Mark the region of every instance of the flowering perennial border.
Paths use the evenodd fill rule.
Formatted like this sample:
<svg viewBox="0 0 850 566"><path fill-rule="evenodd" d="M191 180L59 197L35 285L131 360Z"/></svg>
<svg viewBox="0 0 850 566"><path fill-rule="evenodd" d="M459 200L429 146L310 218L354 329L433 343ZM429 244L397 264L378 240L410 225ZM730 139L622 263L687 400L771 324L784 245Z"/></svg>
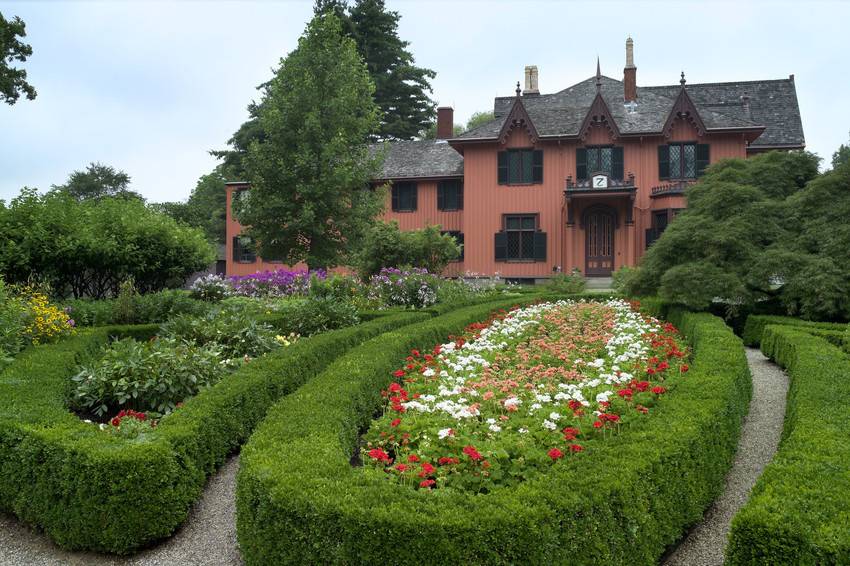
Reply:
<svg viewBox="0 0 850 566"><path fill-rule="evenodd" d="M670 386L670 377L687 372L686 350L674 326L641 315L622 299L605 302L560 302L539 304L494 317L489 323L470 324L465 334L424 354L413 349L404 366L393 373L396 380L381 394L388 399L383 417L374 422L367 435L364 459L402 483L422 488L453 487L480 491L514 483L570 454L584 451L584 441L606 437L644 417Z"/></svg>
<svg viewBox="0 0 850 566"><path fill-rule="evenodd" d="M27 350L0 372L0 510L15 514L25 522L40 527L61 547L125 554L170 534L184 521L192 504L200 495L207 478L243 442L276 401L316 375L341 354L377 334L430 318L428 313L401 313L301 340L246 365L186 402L184 406L135 439L121 434L105 434L68 411L66 404L67 384L79 356L98 349L112 338L146 339L157 333L158 325L103 327L83 330L69 339ZM120 421L118 429L145 423L135 417Z"/></svg>
<svg viewBox="0 0 850 566"><path fill-rule="evenodd" d="M371 340L343 356L314 379L271 409L242 452L237 487L237 524L240 547L248 565L316 561L327 564L374 563L418 564L425 555L432 563L525 563L620 564L653 563L697 520L718 493L731 463L750 392L749 374L741 342L721 320L710 315L674 312L667 318L681 329L693 349L689 372L651 408L652 417L603 441L586 441L584 450L521 482L480 495L464 489L412 489L390 480L384 470L350 465L351 454L359 452L357 440L386 401L378 392L390 386L399 359L413 348L422 351L494 312L493 304L463 309ZM484 452L475 445L461 456L473 459Z"/></svg>

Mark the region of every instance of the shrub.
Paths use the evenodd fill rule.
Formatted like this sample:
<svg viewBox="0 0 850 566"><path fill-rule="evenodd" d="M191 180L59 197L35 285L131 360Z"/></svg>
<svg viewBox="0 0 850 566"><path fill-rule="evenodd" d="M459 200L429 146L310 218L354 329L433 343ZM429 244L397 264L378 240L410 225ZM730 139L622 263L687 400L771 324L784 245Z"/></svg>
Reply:
<svg viewBox="0 0 850 566"><path fill-rule="evenodd" d="M624 265L612 273L612 288L619 293L624 293L631 287L638 276L638 272L639 268Z"/></svg>
<svg viewBox="0 0 850 566"><path fill-rule="evenodd" d="M767 325L778 325L799 327L801 329L832 331L844 331L848 326L847 324L826 322L813 322L785 316L761 315L751 315L747 317L742 336L744 344L750 346L759 346L764 329Z"/></svg>
<svg viewBox="0 0 850 566"><path fill-rule="evenodd" d="M547 281L546 288L549 292L564 294L574 294L583 292L586 287L586 280L578 270L573 270L570 274L560 273L553 276Z"/></svg>
<svg viewBox="0 0 850 566"><path fill-rule="evenodd" d="M155 293L141 294L132 294L132 307L123 306L119 308L116 299L95 300L87 299L68 300L63 302L67 311L74 320L78 326L102 326L118 324L120 319L126 320L126 312L132 312L130 323L139 324L161 323L176 315L185 314L200 315L209 311L212 307L210 303L192 298L186 291L178 290L164 290Z"/></svg>
<svg viewBox="0 0 850 566"><path fill-rule="evenodd" d="M788 372L790 383L784 428L778 452L759 478L746 504L733 519L727 552L727 563L734 565L780 564L850 564L850 524L847 520L847 511L850 507L850 477L847 472L850 450L847 439L850 434L850 390L847 386L847 377L850 373L850 359L839 349L795 326L767 325L761 338L761 350Z"/></svg>
<svg viewBox="0 0 850 566"><path fill-rule="evenodd" d="M184 406L160 420L157 427L140 438L129 439L99 430L98 426L81 421L67 410L68 381L77 358L106 344L110 336L144 338L156 332L156 326L117 327L88 329L66 340L24 351L0 376L0 509L16 514L22 521L40 527L61 547L127 553L172 533L184 521L193 502L199 497L209 474L243 443L274 402L293 391L346 351L373 336L429 317L428 313L404 313L382 317L371 322L305 339L244 365L186 402Z"/></svg>
<svg viewBox="0 0 850 566"><path fill-rule="evenodd" d="M380 221L374 223L366 235L353 259L353 263L364 280L380 273L383 267L400 268L404 266L413 266L440 274L449 262L460 257L461 248L451 235L441 233L439 226L429 226L423 229L400 231L397 221L385 222Z"/></svg>
<svg viewBox="0 0 850 566"><path fill-rule="evenodd" d="M311 297L305 300L284 303L277 308L276 327L283 333L294 333L304 336L357 324L359 320L356 307L352 303L335 299L331 297Z"/></svg>
<svg viewBox="0 0 850 566"><path fill-rule="evenodd" d="M697 522L721 489L735 451L742 418L748 407L750 379L742 344L718 318L705 314L671 313L695 349L690 371L673 392L659 400L655 414L605 442L591 443L566 466L554 466L551 472L487 495L447 492L414 492L386 481L382 474L354 468L349 461L361 431L381 404L380 390L388 387L398 360L413 348L423 349L483 317L494 308L493 304L454 310L451 314L371 340L334 362L328 369L271 409L242 452L237 483L237 533L247 565L293 562L414 564L427 555L436 563L598 563L613 564L656 563L666 548L680 538L685 528Z"/></svg>
<svg viewBox="0 0 850 566"><path fill-rule="evenodd" d="M212 346L203 346L170 338L161 338L143 342L130 339L119 340L107 348L100 359L83 365L72 379L74 385L70 401L76 409L101 417L125 408L143 412L152 411L162 414L170 412L182 401L196 394L201 389L217 382L224 376L228 369L222 362L221 353Z"/></svg>
<svg viewBox="0 0 850 566"><path fill-rule="evenodd" d="M132 324L136 318L135 311L135 300L138 294L132 278L128 278L120 284L118 294L113 304L113 317L116 324Z"/></svg>
<svg viewBox="0 0 850 566"><path fill-rule="evenodd" d="M218 302L229 296L233 290L224 278L216 274L209 274L198 278L192 284L190 288L191 296L196 299L214 302Z"/></svg>
<svg viewBox="0 0 850 566"><path fill-rule="evenodd" d="M275 339L277 332L272 326L240 312L222 310L211 312L200 317L185 315L174 317L161 326L161 335L168 338L212 346L226 359L259 356L271 350L278 345Z"/></svg>
<svg viewBox="0 0 850 566"><path fill-rule="evenodd" d="M369 298L384 307L401 306L411 308L423 308L431 306L437 302L437 289L440 284L440 278L424 269L416 268L397 269L393 268L382 268L379 274L372 276L369 283Z"/></svg>
<svg viewBox="0 0 850 566"><path fill-rule="evenodd" d="M7 363L11 362L13 356L19 352L24 346L24 334L26 310L21 300L15 296L0 278L0 369Z"/></svg>
<svg viewBox="0 0 850 566"><path fill-rule="evenodd" d="M310 280L309 293L310 297L325 298L343 301L353 301L365 293L362 283L354 277L335 274L323 278L313 275Z"/></svg>

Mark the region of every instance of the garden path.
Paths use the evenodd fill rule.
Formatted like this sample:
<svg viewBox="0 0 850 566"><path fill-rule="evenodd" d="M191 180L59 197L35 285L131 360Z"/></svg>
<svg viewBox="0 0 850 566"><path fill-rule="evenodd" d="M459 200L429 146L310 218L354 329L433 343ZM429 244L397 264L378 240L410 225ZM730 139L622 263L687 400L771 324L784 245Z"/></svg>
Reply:
<svg viewBox="0 0 850 566"><path fill-rule="evenodd" d="M38 565L43 566L160 566L179 564L184 565L225 566L242 564L237 544L235 522L235 485L239 462L238 456L234 456L209 480L202 497L194 506L184 526L173 536L156 546L128 558L120 558L85 552L69 552L58 547L46 536L24 526L11 516L0 514L0 566Z"/></svg>
<svg viewBox="0 0 850 566"><path fill-rule="evenodd" d="M784 421L788 379L786 373L755 348L745 348L752 376L753 394L748 414L744 422L733 466L726 478L723 492L706 513L702 522L696 525L666 560L663 566L718 566L723 564L724 554L732 519L739 509L745 504L756 481L777 450Z"/></svg>

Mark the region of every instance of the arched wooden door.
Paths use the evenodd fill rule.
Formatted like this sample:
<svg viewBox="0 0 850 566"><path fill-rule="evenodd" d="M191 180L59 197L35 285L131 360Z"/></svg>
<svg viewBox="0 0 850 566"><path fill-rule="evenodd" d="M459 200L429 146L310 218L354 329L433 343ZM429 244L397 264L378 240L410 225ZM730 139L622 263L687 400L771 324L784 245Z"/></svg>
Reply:
<svg viewBox="0 0 850 566"><path fill-rule="evenodd" d="M601 207L591 209L586 212L584 220L586 249L586 263L585 276L609 276L613 273L614 261L614 237L616 218L614 211L610 209Z"/></svg>

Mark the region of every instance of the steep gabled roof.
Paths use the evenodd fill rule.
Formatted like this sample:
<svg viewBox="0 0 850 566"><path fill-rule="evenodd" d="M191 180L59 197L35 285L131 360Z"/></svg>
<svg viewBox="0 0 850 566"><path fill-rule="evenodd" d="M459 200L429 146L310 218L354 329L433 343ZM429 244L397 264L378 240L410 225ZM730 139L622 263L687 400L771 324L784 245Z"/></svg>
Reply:
<svg viewBox="0 0 850 566"><path fill-rule="evenodd" d="M776 81L754 81L746 83L721 83L686 85L686 95L705 131L742 130L756 135L763 130L762 134L751 145L782 145L792 147L803 147L804 141L800 116L792 79ZM623 104L623 82L602 75L600 93L621 135L655 134L661 135L680 97L681 85L637 88L638 98L634 111L629 111ZM556 93L522 97L524 108L541 138L579 137L585 120L596 99L596 77L592 77ZM513 103L515 97L497 97L494 106L495 119L455 138L456 142L497 140ZM741 97L745 90L749 97L750 115L745 110Z"/></svg>
<svg viewBox="0 0 850 566"><path fill-rule="evenodd" d="M524 106L522 97L520 95L519 83L517 83L517 94L509 112L503 121L499 134L499 139L502 143L506 142L508 137L513 129L524 129L533 143L536 142L539 137L538 133Z"/></svg>
<svg viewBox="0 0 850 566"><path fill-rule="evenodd" d="M674 125L677 119L683 119L690 123L696 130L699 136L705 135L706 127L702 119L698 110L684 87L684 78L683 78L679 93L669 114L662 131L665 137L670 137Z"/></svg>

